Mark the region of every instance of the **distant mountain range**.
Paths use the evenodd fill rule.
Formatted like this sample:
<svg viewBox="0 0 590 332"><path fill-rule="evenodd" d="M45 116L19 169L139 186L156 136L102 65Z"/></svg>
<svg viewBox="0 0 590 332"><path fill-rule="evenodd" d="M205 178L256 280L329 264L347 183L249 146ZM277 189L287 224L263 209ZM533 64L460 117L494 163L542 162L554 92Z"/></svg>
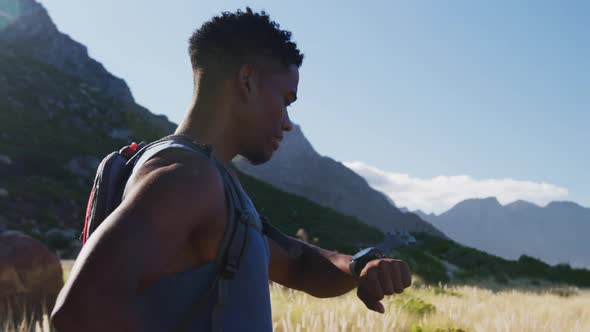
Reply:
<svg viewBox="0 0 590 332"><path fill-rule="evenodd" d="M236 158L233 163L242 171L287 192L303 196L319 204L358 218L364 222L385 232L396 230L407 230L411 232L423 232L438 236L445 236L440 231L414 214L405 214L395 207L392 201L382 193L371 188L365 179L348 168L341 163L329 157L319 155L314 149L301 130L300 126L294 125L292 132L286 132L283 142L270 161L262 165L253 166L246 160L242 158Z"/></svg>
<svg viewBox="0 0 590 332"><path fill-rule="evenodd" d="M590 209L568 201L552 202L543 207L523 200L519 200L503 206L498 201L494 196L483 199L470 199L462 201L447 211L439 215L425 213L421 211L413 212L432 224L457 242L509 259L515 259L524 254L540 259L551 264L567 263L575 267L590 267Z"/></svg>

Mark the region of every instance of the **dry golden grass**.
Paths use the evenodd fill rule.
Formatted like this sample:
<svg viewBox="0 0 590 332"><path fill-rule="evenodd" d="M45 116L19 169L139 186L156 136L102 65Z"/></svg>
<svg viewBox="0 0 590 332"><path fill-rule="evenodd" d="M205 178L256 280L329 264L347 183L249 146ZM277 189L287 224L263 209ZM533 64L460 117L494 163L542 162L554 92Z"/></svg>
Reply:
<svg viewBox="0 0 590 332"><path fill-rule="evenodd" d="M381 314L369 311L353 292L341 297L332 299L320 299L273 284L271 288L274 327L276 331L454 331L460 330L468 331L590 331L590 291L567 287L563 288L531 289L496 291L472 286L448 287L419 287L410 289L400 295L388 297L383 302L387 313Z"/></svg>
<svg viewBox="0 0 590 332"><path fill-rule="evenodd" d="M53 330L50 325L49 318L47 312L49 310L45 310L41 321L34 321L30 319L30 315L27 315L25 309L25 313L19 321L15 322L7 318L12 316L12 309L9 305L8 307L3 307L0 313L0 331L5 332L52 332Z"/></svg>
<svg viewBox="0 0 590 332"><path fill-rule="evenodd" d="M553 286L533 287L515 283L509 288L490 283L477 286L461 286L451 287L413 286L402 294L388 297L382 301L386 310L385 315L369 311L353 292L337 298L320 299L273 284L270 286L273 314L274 330L278 332L285 331L408 331L412 332L445 331L523 331L576 331L585 332L590 331L590 291L571 287L557 287ZM50 331L47 315L41 322L34 323L22 321L18 324L7 324L4 318L6 313L0 313L0 331L28 331L43 332ZM64 279L71 268L71 262L66 262L64 269ZM418 279L416 284L421 285Z"/></svg>

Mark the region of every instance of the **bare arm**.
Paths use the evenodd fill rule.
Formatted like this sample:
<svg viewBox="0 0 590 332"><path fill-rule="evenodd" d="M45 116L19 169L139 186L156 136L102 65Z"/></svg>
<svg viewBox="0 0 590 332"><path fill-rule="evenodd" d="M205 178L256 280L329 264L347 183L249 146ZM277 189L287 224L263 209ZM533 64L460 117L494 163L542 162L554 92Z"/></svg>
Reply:
<svg viewBox="0 0 590 332"><path fill-rule="evenodd" d="M206 222L215 216L226 211L221 180L216 170L200 160L199 165L173 164L153 170L141 179L118 208L97 228L81 251L73 267L69 278L59 295L52 314L52 321L59 332L78 331L143 331L144 327L137 303L137 294L140 280L157 279L171 258L176 254L194 229L206 229Z"/></svg>
<svg viewBox="0 0 590 332"><path fill-rule="evenodd" d="M290 242L302 248L302 254L296 258L290 257L284 249L269 238L269 244L271 252L271 260L269 270L271 279L287 287L303 291L317 297L332 297L342 295L357 287L357 296L371 310L383 313L385 309L380 302L385 296L400 293L407 287L411 286L411 275L407 264L400 260L386 258L371 261L362 269L358 281L350 274L348 266L352 257L348 255L344 255L333 252L289 238Z"/></svg>
<svg viewBox="0 0 590 332"><path fill-rule="evenodd" d="M289 240L302 248L302 254L297 258L290 257L285 250L271 239L268 240L271 252L270 275L270 279L287 287L303 291L311 295L322 298L338 296L346 293L357 287L357 280L349 273L348 265L352 256L346 255L338 254L298 240L291 238Z"/></svg>

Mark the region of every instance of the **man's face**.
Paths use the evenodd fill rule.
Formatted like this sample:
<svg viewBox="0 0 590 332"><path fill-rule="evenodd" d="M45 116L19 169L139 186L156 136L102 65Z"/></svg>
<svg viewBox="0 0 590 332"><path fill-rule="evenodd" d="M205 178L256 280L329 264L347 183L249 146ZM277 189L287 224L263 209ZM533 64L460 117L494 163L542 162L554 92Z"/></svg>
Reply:
<svg viewBox="0 0 590 332"><path fill-rule="evenodd" d="M271 159L273 152L279 147L284 131L289 131L293 128L288 115L287 107L297 99L297 89L299 77L297 65L291 65L287 67L275 65L265 73L258 72L254 77L255 90L248 102L248 106L244 116L240 116L239 128L243 130L240 141L240 154L246 158L254 165L261 164Z"/></svg>

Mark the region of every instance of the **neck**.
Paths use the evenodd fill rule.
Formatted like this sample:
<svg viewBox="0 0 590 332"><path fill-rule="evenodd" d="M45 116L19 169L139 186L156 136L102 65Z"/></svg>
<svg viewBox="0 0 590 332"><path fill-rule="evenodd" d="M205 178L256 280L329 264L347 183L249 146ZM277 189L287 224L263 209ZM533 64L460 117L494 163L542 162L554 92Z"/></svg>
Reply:
<svg viewBox="0 0 590 332"><path fill-rule="evenodd" d="M235 131L231 128L230 105L226 102L217 103L209 102L203 98L194 98L192 103L186 115L176 130L174 134L182 134L199 143L212 145L213 149L212 155L227 168L231 165L231 161L238 153L236 142L234 135Z"/></svg>

